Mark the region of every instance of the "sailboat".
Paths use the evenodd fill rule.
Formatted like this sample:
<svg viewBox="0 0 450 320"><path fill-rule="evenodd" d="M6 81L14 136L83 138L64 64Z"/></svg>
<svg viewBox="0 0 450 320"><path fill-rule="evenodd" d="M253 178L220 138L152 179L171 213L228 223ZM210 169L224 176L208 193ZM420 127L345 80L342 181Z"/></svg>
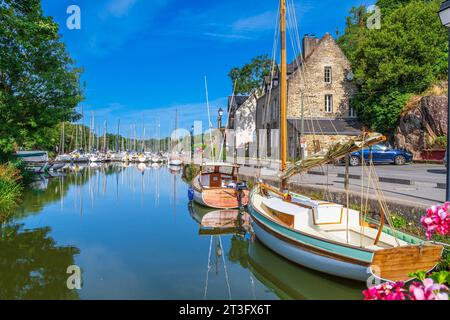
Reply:
<svg viewBox="0 0 450 320"><path fill-rule="evenodd" d="M352 152L366 148L385 140L382 135L375 133L365 133L360 137L349 142L339 142L329 148L287 167L287 72L286 39L286 0L280 0L280 33L281 37L280 100L281 105L280 120L280 148L281 162L280 189L258 181L250 194L248 207L256 237L265 245L275 252L294 263L329 274L359 281L367 281L372 278L384 281L412 281L410 274L419 270L430 271L435 268L443 253L443 247L397 231L392 226L386 227L384 222L390 218L382 199L379 199L381 210L381 223L378 228L365 222L360 211L349 209L348 202L346 206L326 201L317 201L303 195L290 192L286 188L287 179L294 175L348 156Z"/></svg>

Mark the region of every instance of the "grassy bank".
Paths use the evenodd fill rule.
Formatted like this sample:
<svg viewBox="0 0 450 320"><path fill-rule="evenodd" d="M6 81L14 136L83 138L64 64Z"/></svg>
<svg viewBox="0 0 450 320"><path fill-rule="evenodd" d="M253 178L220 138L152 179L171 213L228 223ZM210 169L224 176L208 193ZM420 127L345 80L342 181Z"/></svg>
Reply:
<svg viewBox="0 0 450 320"><path fill-rule="evenodd" d="M5 164L0 164L0 223L3 222L9 218L17 207L20 201L22 193L23 187L23 183L22 185L23 178L21 173L20 164L9 162Z"/></svg>

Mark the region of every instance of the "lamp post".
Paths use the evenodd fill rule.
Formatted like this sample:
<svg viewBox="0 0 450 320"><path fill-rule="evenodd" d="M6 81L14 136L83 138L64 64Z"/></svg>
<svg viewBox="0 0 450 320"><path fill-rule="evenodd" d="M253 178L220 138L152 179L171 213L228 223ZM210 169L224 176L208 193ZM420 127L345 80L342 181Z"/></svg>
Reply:
<svg viewBox="0 0 450 320"><path fill-rule="evenodd" d="M218 113L218 129L221 134L220 133L219 137L222 138L222 132L225 130L222 130L222 118L224 114L224 110L221 108L219 108ZM220 150L219 155L221 154L222 156L222 160L224 160L226 156L225 155L224 146L220 140L220 146L221 152ZM224 145L225 143L225 137L224 139Z"/></svg>
<svg viewBox="0 0 450 320"><path fill-rule="evenodd" d="M220 130L222 127L222 119L224 112L222 108L221 107L218 111L218 129Z"/></svg>
<svg viewBox="0 0 450 320"><path fill-rule="evenodd" d="M446 191L446 201L450 201L450 172L449 168L450 162L450 153L448 152L448 148L450 145L449 141L450 135L450 89L448 95L448 105L447 132L447 151L446 155L447 159L446 158L447 164L447 177L446 182L447 180ZM442 24L446 27L449 33L449 49L450 47L450 0L447 0L442 4L438 13ZM449 57L449 61L448 65L449 65L448 79L450 85L450 54Z"/></svg>

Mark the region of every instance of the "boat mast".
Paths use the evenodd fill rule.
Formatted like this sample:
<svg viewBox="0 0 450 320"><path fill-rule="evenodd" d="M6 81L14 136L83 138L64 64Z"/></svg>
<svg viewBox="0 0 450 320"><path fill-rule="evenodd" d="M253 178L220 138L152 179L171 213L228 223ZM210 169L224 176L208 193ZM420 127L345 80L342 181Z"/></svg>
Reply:
<svg viewBox="0 0 450 320"><path fill-rule="evenodd" d="M280 145L281 167L281 171L285 171L287 167L287 99L287 64L286 41L286 0L280 0L280 25L281 47L281 55L280 78ZM281 187L283 190L286 181L283 179Z"/></svg>
<svg viewBox="0 0 450 320"><path fill-rule="evenodd" d="M116 153L119 153L120 147L120 119L118 119L117 131L116 146Z"/></svg>

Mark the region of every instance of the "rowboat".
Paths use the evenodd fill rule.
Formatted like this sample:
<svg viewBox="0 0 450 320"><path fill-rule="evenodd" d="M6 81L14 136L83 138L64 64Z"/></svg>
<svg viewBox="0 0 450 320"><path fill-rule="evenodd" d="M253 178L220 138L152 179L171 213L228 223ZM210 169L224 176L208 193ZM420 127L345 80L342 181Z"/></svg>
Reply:
<svg viewBox="0 0 450 320"><path fill-rule="evenodd" d="M246 206L248 201L248 189L238 190L237 186L239 181L238 178L238 167L240 166L226 163L213 163L209 164L203 164L200 169L200 173L194 178L192 182L193 200L199 204L208 207L219 209L235 209L241 206ZM241 197L241 202L238 198Z"/></svg>

